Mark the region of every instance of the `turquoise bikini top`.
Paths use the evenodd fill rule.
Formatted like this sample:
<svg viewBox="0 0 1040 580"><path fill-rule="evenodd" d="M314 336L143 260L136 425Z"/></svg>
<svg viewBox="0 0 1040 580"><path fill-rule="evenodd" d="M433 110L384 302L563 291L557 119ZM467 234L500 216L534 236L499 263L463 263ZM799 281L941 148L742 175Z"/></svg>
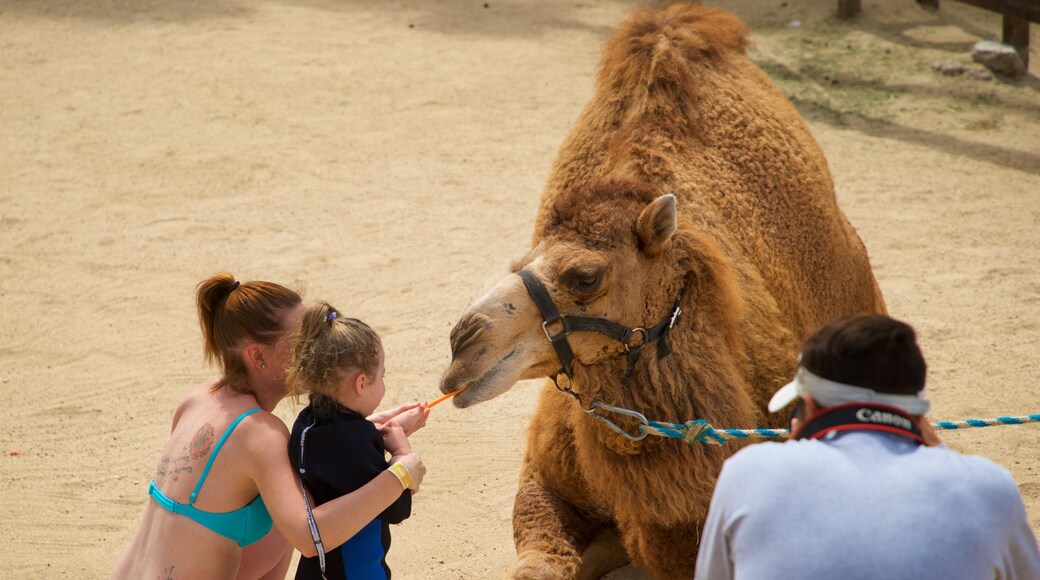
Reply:
<svg viewBox="0 0 1040 580"><path fill-rule="evenodd" d="M272 519L260 495L247 505L234 511L219 513L203 511L193 507L194 502L220 449L233 430L246 417L262 409L255 408L240 415L229 427L215 447L187 504L176 502L163 494L152 479L149 488L149 494L160 506L173 513L183 515L195 521L209 529L238 543L241 548L261 540L272 528Z"/></svg>

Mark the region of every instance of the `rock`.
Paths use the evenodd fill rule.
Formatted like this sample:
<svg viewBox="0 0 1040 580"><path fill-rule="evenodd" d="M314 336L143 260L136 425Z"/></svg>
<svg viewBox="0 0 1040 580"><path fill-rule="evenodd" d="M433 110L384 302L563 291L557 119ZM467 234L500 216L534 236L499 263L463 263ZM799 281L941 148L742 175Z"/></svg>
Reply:
<svg viewBox="0 0 1040 580"><path fill-rule="evenodd" d="M1024 75L1026 71L1026 67L1014 47L998 41L984 40L976 43L972 50L972 57L974 61L982 64L996 73L1011 77L1018 77Z"/></svg>
<svg viewBox="0 0 1040 580"><path fill-rule="evenodd" d="M954 61L936 61L931 64L932 69L946 76L955 76L960 75L966 72L966 67L961 63Z"/></svg>
<svg viewBox="0 0 1040 580"><path fill-rule="evenodd" d="M978 80L985 81L989 81L993 79L993 75L987 70L983 69L973 69L969 71L970 76Z"/></svg>

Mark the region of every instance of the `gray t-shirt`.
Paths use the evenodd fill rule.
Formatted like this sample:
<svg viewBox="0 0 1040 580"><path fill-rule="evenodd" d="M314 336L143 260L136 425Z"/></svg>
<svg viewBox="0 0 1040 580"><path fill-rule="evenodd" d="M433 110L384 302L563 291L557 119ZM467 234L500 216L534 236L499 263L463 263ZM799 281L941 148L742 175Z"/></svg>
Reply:
<svg viewBox="0 0 1040 580"><path fill-rule="evenodd" d="M965 579L1040 579L1040 553L1015 482L1006 470L983 457L962 455L946 448L919 446L902 437L880 432L837 432L823 439L756 444L743 449L726 461L719 477L701 540L696 570L699 580L736 579L746 580Z"/></svg>

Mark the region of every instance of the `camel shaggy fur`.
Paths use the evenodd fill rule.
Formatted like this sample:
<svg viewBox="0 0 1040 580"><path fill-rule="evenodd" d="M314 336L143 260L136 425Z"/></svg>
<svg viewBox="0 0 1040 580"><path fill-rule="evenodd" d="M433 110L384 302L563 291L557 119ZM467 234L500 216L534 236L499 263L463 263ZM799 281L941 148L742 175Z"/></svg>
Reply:
<svg viewBox="0 0 1040 580"><path fill-rule="evenodd" d="M511 266L535 274L563 314L608 318L631 328L649 328L668 316L681 290L681 313L668 337L673 353L663 356L646 347L630 369L624 345L594 332L574 332L568 336L576 361L570 385L578 401L547 382L531 422L514 511L514 534L518 557L508 575L517 578L595 577L631 559L655 578L692 577L699 533L722 461L737 449L651 437L630 442L584 411L594 401L638 411L653 420L675 422L701 418L718 427L781 426L786 418L768 416L764 408L770 395L793 375L800 342L823 322L854 312L884 312L885 307L862 243L837 204L826 162L803 119L746 54L746 28L735 16L721 9L677 5L658 11L641 10L622 24L605 46L595 93L561 148L540 205L531 250ZM451 333L453 360L441 383L444 393L467 386L453 401L462 408L491 398L523 379L554 376L562 366L542 327L542 318L519 276L511 273L468 309ZM638 425L617 414L609 418L634 433Z"/></svg>

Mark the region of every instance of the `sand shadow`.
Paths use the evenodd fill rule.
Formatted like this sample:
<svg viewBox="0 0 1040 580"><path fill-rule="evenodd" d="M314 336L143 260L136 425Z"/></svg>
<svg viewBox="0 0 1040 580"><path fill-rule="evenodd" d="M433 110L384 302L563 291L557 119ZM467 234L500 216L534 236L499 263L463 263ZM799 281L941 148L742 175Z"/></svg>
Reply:
<svg viewBox="0 0 1040 580"><path fill-rule="evenodd" d="M802 100L792 97L792 101L805 118L814 122L820 122L839 128L851 129L869 136L895 140L944 152L956 156L965 157L1040 176L1040 154L1031 153L962 139L944 133L911 127L872 117L859 113L840 111L816 102Z"/></svg>
<svg viewBox="0 0 1040 580"><path fill-rule="evenodd" d="M975 43L979 40L1000 40L999 34L995 36L986 30L960 18L950 17L941 21L892 24L884 24L874 23L870 26L856 27L859 31L883 41L915 48L929 48L944 51L961 58L970 56ZM916 38L906 34L907 31L927 26L950 26L954 26L967 34L977 37L976 41L942 41ZM1040 92L1040 81L1035 72L1029 72L1021 78L1010 78L998 74L994 75L996 82L1029 89L1035 92ZM1030 70L1036 71L1038 64L1031 61ZM1040 106L1034 103L1033 110Z"/></svg>

